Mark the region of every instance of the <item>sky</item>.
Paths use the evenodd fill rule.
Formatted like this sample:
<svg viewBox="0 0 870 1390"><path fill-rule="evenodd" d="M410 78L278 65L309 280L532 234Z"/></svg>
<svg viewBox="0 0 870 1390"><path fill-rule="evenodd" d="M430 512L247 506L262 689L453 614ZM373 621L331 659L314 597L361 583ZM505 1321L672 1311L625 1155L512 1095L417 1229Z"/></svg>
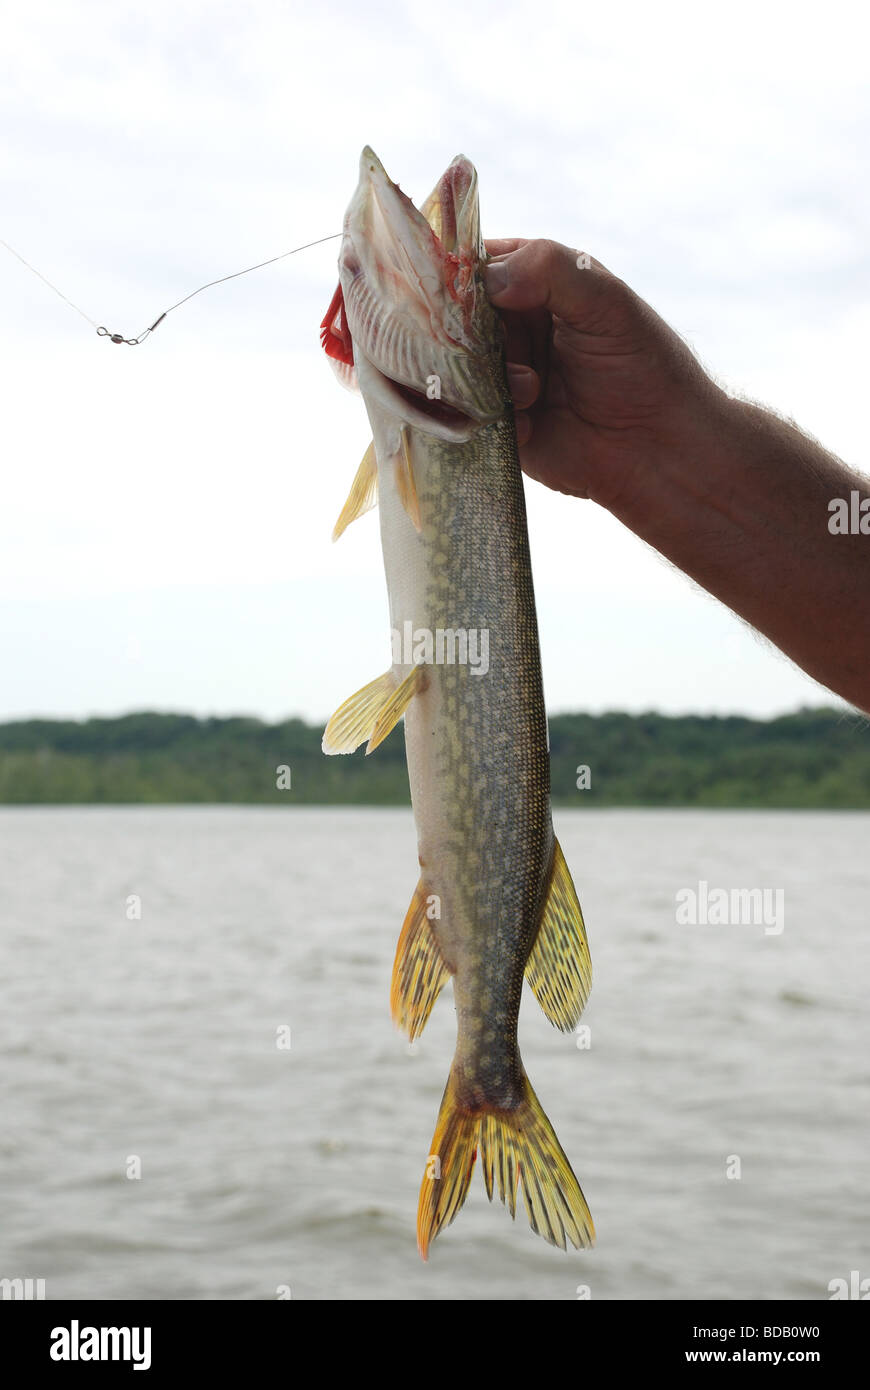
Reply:
<svg viewBox="0 0 870 1390"><path fill-rule="evenodd" d="M0 2L0 235L98 324L132 337L196 286L340 229L363 145L371 144L400 185L419 203L459 151L477 164L485 236L547 236L595 254L680 331L719 383L789 416L853 466L867 473L866 346L870 332L867 22L858 5L618 3L592 9L572 3L302 4L111 0ZM198 294L137 347L114 346L0 247L3 497L0 519L0 718L105 716L144 708L318 720L389 665L389 623L376 514L361 519L333 546L329 534L370 436L361 400L339 389L319 347L318 327L336 285L336 241ZM835 699L596 505L525 483L548 709L773 714Z"/></svg>

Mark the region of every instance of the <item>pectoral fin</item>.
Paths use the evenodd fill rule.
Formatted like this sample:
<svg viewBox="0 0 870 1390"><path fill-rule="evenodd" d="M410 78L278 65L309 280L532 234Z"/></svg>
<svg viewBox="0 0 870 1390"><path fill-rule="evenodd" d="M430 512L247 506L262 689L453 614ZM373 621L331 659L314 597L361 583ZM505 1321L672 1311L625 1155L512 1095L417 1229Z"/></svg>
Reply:
<svg viewBox="0 0 870 1390"><path fill-rule="evenodd" d="M526 977L548 1019L562 1031L571 1031L579 1020L591 987L591 962L582 913L572 878L557 840L554 849L550 883L537 936L526 965Z"/></svg>
<svg viewBox="0 0 870 1390"><path fill-rule="evenodd" d="M422 529L422 525L408 430L404 426L401 430L400 449L395 461L397 490L403 506L419 534Z"/></svg>
<svg viewBox="0 0 870 1390"><path fill-rule="evenodd" d="M351 523L377 505L377 461L373 441L367 449L359 466L346 501L332 533L332 540L336 541Z"/></svg>
<svg viewBox="0 0 870 1390"><path fill-rule="evenodd" d="M432 898L421 879L417 886L401 930L393 969L390 1001L393 1020L412 1040L422 1032L435 1001L451 972L443 958L429 915Z"/></svg>
<svg viewBox="0 0 870 1390"><path fill-rule="evenodd" d="M344 702L328 721L322 742L323 752L329 754L351 753L368 739L367 753L372 752L387 736L402 716L415 693L420 689L425 678L423 669L416 665L400 683L391 670L368 684Z"/></svg>

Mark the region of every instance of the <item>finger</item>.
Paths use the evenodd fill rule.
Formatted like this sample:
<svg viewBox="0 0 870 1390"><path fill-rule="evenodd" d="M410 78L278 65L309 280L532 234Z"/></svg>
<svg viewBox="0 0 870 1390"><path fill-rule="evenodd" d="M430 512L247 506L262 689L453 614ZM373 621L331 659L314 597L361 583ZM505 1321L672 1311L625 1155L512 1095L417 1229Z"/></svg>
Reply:
<svg viewBox="0 0 870 1390"><path fill-rule="evenodd" d="M517 410L524 410L531 406L537 399L540 392L540 379L537 373L526 365L508 361L507 366L507 379L514 405Z"/></svg>
<svg viewBox="0 0 870 1390"><path fill-rule="evenodd" d="M515 415L515 426L518 447L522 448L528 442L531 436L533 427L531 418L526 412L517 412Z"/></svg>
<svg viewBox="0 0 870 1390"><path fill-rule="evenodd" d="M499 309L526 312L543 309L578 328L594 332L604 312L606 329L613 332L614 311L621 302L620 293L627 288L596 259L555 242L539 240L527 242L500 259L488 264L485 271L488 296Z"/></svg>
<svg viewBox="0 0 870 1390"><path fill-rule="evenodd" d="M514 314L508 311L500 311L505 335L505 350L507 362L534 367L533 336L530 323L531 315ZM548 320L551 316L545 315Z"/></svg>
<svg viewBox="0 0 870 1390"><path fill-rule="evenodd" d="M549 357L549 344L552 331L553 316L545 310L518 313L498 309L504 328L506 362L531 368L542 379L541 390L546 376Z"/></svg>
<svg viewBox="0 0 870 1390"><path fill-rule="evenodd" d="M526 239L519 238L497 239L486 238L484 243L488 256L493 257L502 256L515 251L520 247L526 244Z"/></svg>

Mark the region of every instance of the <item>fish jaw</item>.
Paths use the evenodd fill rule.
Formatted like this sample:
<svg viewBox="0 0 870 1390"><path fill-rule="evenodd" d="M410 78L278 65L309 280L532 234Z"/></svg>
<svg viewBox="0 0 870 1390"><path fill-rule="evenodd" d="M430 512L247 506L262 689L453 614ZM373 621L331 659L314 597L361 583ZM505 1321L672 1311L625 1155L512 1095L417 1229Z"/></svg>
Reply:
<svg viewBox="0 0 870 1390"><path fill-rule="evenodd" d="M324 348L335 360L354 365L365 400L402 422L448 441L468 440L479 427L501 417L511 405L505 380L502 327L486 296L482 272L486 255L480 235L477 175L473 165L462 155L453 160L420 211L389 177L374 152L368 146L361 152L359 182L347 211L339 259L340 305L334 299L323 325Z"/></svg>

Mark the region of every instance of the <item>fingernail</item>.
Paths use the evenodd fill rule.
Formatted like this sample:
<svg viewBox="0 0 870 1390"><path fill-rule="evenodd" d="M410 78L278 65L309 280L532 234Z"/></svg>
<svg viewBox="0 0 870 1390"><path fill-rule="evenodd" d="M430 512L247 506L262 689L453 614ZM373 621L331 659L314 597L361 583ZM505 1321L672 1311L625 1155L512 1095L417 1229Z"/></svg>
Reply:
<svg viewBox="0 0 870 1390"><path fill-rule="evenodd" d="M506 261L496 261L486 266L485 271L487 292L491 298L499 295L507 288L508 278L508 267Z"/></svg>

